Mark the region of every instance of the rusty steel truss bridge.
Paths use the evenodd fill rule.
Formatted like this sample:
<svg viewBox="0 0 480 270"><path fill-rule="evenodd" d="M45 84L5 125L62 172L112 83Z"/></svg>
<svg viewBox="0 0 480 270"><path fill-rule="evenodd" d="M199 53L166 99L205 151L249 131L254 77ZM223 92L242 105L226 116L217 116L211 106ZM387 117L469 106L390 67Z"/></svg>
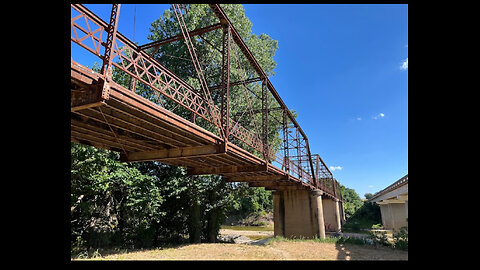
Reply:
<svg viewBox="0 0 480 270"><path fill-rule="evenodd" d="M289 190L293 189L322 190L326 196L341 200L340 186L318 154L311 154L307 137L234 26L218 3L209 5L213 15L218 19L217 23L196 29L188 29L184 19L185 11L180 5L172 4L176 20L181 30L180 34L142 45L136 44L117 31L121 4L113 4L108 23L80 4L71 4L71 46L78 46L99 58L101 65L96 71L83 65L71 58L71 141L119 152L122 162L154 161L186 168L189 175L213 174L222 176L228 182L246 182L253 187L264 187L271 190ZM181 43L187 46L190 64L194 66L200 87L196 89L159 62L155 56L161 46ZM221 56L221 73L216 75L209 74L200 61L194 42L199 38L212 45ZM233 112L230 107L232 95L241 100L241 108ZM232 68L243 70L244 77L239 80L231 78ZM214 37L220 41L217 48L213 42ZM241 59L249 66L241 67Z"/></svg>

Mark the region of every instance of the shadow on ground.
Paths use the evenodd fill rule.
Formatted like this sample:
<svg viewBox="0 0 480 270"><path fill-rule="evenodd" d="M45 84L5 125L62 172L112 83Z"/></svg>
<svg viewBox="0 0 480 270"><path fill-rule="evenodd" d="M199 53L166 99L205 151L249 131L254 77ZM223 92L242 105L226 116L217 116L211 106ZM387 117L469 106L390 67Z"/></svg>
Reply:
<svg viewBox="0 0 480 270"><path fill-rule="evenodd" d="M338 252L337 256L337 260L401 260L408 260L408 251L397 250L392 248L378 245L360 245L347 243L343 244L338 244L338 242L335 246Z"/></svg>

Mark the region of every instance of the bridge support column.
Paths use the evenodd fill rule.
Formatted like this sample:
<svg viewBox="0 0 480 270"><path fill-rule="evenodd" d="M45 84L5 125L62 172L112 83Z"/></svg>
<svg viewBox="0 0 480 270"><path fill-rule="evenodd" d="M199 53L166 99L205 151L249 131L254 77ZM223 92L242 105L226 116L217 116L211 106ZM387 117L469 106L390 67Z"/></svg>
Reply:
<svg viewBox="0 0 480 270"><path fill-rule="evenodd" d="M284 215L284 200L283 196L282 191L276 190L272 192L273 196L274 212L274 236L285 236L284 225L285 220Z"/></svg>
<svg viewBox="0 0 480 270"><path fill-rule="evenodd" d="M278 190L273 193L274 205L274 236L282 236L288 238L297 238L301 237L308 238L312 238L316 237L325 238L325 231L322 201L322 191L294 190Z"/></svg>
<svg viewBox="0 0 480 270"><path fill-rule="evenodd" d="M324 239L326 238L325 231L324 219L323 210L322 198L323 192L319 190L315 191L312 191L312 204L311 206L316 222L314 222L316 226L315 228L316 230L315 232L318 238Z"/></svg>
<svg viewBox="0 0 480 270"><path fill-rule="evenodd" d="M325 229L328 232L339 232L341 229L341 222L339 205L339 201L336 199L332 199L324 198L322 202L324 215Z"/></svg>
<svg viewBox="0 0 480 270"><path fill-rule="evenodd" d="M342 201L341 203L342 219L342 225L345 224L346 220L344 207L344 203Z"/></svg>
<svg viewBox="0 0 480 270"><path fill-rule="evenodd" d="M336 216L337 230L337 231L341 231L342 224L341 221L340 207L340 203L338 199L335 199L335 207L336 213L335 211Z"/></svg>
<svg viewBox="0 0 480 270"><path fill-rule="evenodd" d="M382 219L382 223L385 229L389 229L398 230L402 227L408 225L407 221L408 215L408 201L398 200L385 200L381 202L377 202L380 207Z"/></svg>

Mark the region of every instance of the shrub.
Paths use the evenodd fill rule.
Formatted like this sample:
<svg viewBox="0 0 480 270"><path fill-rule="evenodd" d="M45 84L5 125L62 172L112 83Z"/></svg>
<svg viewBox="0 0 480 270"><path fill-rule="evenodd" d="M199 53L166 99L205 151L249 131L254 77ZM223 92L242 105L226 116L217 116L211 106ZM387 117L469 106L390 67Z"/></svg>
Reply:
<svg viewBox="0 0 480 270"><path fill-rule="evenodd" d="M401 250L408 250L408 227L402 227L398 232L394 233L393 237L394 239L394 247Z"/></svg>
<svg viewBox="0 0 480 270"><path fill-rule="evenodd" d="M370 237L373 241L375 244L379 244L385 246L392 246L390 242L388 240L387 233L384 231L370 231Z"/></svg>
<svg viewBox="0 0 480 270"><path fill-rule="evenodd" d="M336 243L341 244L349 243L350 244L362 245L369 244L369 242L367 239L351 237L346 237L342 236L337 239Z"/></svg>

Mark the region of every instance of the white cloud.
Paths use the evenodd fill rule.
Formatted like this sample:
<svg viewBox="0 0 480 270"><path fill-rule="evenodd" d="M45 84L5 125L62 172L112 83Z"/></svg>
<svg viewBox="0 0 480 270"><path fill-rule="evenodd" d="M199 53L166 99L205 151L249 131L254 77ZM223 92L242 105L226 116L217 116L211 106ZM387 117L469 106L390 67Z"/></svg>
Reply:
<svg viewBox="0 0 480 270"><path fill-rule="evenodd" d="M331 166L328 168L332 171L338 170L342 170L344 168L340 166Z"/></svg>
<svg viewBox="0 0 480 270"><path fill-rule="evenodd" d="M382 118L386 115L384 113L380 113L372 118L375 120L376 120L380 118Z"/></svg>
<svg viewBox="0 0 480 270"><path fill-rule="evenodd" d="M356 120L361 121L363 119L361 117L357 117Z"/></svg>
<svg viewBox="0 0 480 270"><path fill-rule="evenodd" d="M372 185L368 185L368 188L374 188L376 186Z"/></svg>
<svg viewBox="0 0 480 270"><path fill-rule="evenodd" d="M403 61L401 66L400 67L401 70L407 70L408 68L408 56L407 59Z"/></svg>

